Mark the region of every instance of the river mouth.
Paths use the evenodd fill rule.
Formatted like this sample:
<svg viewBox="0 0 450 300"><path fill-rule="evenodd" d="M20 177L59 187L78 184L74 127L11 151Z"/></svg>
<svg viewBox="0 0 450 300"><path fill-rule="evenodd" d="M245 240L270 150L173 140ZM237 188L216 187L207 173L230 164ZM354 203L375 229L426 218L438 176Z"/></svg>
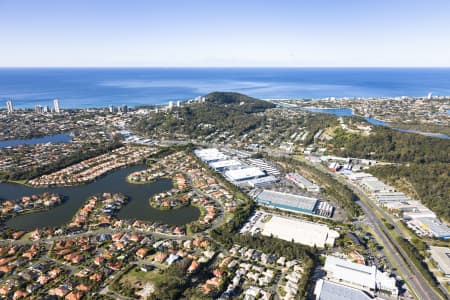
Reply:
<svg viewBox="0 0 450 300"><path fill-rule="evenodd" d="M162 223L172 225L182 225L187 224L198 219L200 215L200 211L197 207L191 206L187 206L176 209L168 210L161 210L153 208L149 205L149 198L153 195L171 189L173 185L171 180L167 179L160 179L147 184L135 184L129 183L125 180L127 175L133 172L145 169L146 165L138 165L113 171L93 182L75 187L35 188L23 185L8 183L0 183L0 200L12 199L10 200L18 199L24 196L49 192L62 195L66 200L63 204L47 211L20 215L10 219L6 223L7 227L17 230L27 230L27 231L49 227L54 228L62 226L69 223L78 210L90 196L97 194L106 192L111 193L122 193L129 198L129 203L119 211L117 218L127 220L138 220Z"/></svg>

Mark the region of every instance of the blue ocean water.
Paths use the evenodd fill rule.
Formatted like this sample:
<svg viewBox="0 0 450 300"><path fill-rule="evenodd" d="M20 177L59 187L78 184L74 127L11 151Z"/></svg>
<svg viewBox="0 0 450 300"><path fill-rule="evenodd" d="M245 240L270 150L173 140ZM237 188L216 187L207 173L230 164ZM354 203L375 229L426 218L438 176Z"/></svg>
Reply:
<svg viewBox="0 0 450 300"><path fill-rule="evenodd" d="M7 99L12 99L16 108L33 107L37 104L51 106L53 98L59 98L61 108L98 107L126 104L132 106L150 104L164 104L171 100L185 100L214 91L235 91L261 98L308 98L341 97L402 96L424 96L431 92L435 95L450 95L450 68L70 68L2 68L0 72L0 108Z"/></svg>

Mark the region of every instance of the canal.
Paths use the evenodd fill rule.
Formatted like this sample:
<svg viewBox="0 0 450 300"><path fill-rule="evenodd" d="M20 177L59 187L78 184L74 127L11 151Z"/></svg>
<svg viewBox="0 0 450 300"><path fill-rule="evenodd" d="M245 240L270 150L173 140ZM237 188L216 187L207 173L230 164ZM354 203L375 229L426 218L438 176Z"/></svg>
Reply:
<svg viewBox="0 0 450 300"><path fill-rule="evenodd" d="M50 143L68 143L72 141L72 137L68 134L64 133L60 133L62 134L49 135L41 137L36 138L24 139L20 139L8 140L0 141L0 148L8 147L12 147L20 145L32 145Z"/></svg>
<svg viewBox="0 0 450 300"><path fill-rule="evenodd" d="M117 216L120 219L128 219L132 220L137 219L145 221L154 221L174 225L181 225L186 224L198 219L200 215L199 209L193 206L188 206L176 209L168 210L161 210L153 208L149 205L149 198L153 195L168 190L172 188L172 181L167 179L161 179L151 183L145 184L133 184L129 183L125 180L127 175L133 172L144 169L145 165L139 165L113 171L93 182L83 185L72 187L38 188L29 187L24 185L8 183L0 183L0 200L14 199L18 199L23 196L48 192L60 194L66 198L63 204L48 211L21 215L15 217L7 221L7 226L14 229L27 230L33 230L37 228L52 227L58 227L68 223L77 211L90 196L104 192L115 193L119 192L125 194L130 200L128 204L120 210Z"/></svg>

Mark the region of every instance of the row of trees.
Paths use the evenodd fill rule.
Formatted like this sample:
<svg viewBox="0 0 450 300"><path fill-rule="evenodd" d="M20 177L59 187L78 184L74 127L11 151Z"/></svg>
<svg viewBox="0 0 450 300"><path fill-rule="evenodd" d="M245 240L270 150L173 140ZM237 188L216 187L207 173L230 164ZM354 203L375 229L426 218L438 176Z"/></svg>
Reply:
<svg viewBox="0 0 450 300"><path fill-rule="evenodd" d="M407 254L407 258L411 259L411 263L415 265L420 271L426 280L430 285L435 287L439 284L437 280L433 274L429 269L427 264L425 263L424 258L418 249L408 240L401 237L396 238L397 245L403 249ZM445 297L438 289L434 289L440 294Z"/></svg>

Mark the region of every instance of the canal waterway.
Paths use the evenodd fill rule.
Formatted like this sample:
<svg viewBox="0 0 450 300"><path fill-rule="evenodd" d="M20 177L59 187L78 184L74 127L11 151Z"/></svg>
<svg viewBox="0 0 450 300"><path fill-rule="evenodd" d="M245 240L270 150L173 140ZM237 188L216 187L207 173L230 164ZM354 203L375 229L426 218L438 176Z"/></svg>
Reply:
<svg viewBox="0 0 450 300"><path fill-rule="evenodd" d="M37 144L54 143L68 143L72 141L72 137L65 133L61 133L63 134L58 134L45 136L36 138L24 139L19 139L0 141L0 148L17 146L20 145L33 145Z"/></svg>
<svg viewBox="0 0 450 300"><path fill-rule="evenodd" d="M63 204L48 211L21 215L15 217L7 221L7 226L14 229L27 230L33 230L37 228L52 227L58 227L68 223L79 209L90 196L104 192L115 193L122 193L129 197L129 203L119 211L117 218L122 219L153 221L174 225L181 225L186 224L198 219L200 215L199 209L193 206L188 206L176 209L168 210L161 210L153 208L149 205L149 198L153 195L171 189L173 185L171 180L167 179L161 179L151 183L145 184L133 184L129 183L125 180L127 175L133 172L144 169L145 165L139 165L113 171L93 182L83 185L72 187L36 188L18 184L6 183L0 183L0 200L13 199L18 199L23 196L48 192L60 194L66 198Z"/></svg>
<svg viewBox="0 0 450 300"><path fill-rule="evenodd" d="M450 139L450 136L445 134L437 133L423 132L418 130L408 129L404 129L390 126L387 122L373 118L367 117L363 117L367 122L373 125L389 127L394 130L407 133L414 133L423 135L433 137L444 139ZM332 114L338 116L343 116L348 117L355 116L352 109L343 107L345 108L303 108L306 110L311 112L322 113Z"/></svg>

